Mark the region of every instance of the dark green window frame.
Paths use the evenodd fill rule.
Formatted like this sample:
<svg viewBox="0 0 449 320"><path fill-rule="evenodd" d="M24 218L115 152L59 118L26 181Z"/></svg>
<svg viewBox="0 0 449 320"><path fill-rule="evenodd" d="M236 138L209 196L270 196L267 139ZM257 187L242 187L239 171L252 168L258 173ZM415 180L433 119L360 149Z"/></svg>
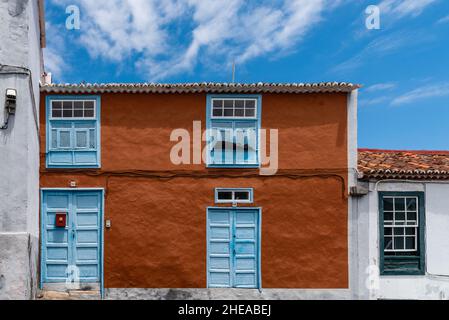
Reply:
<svg viewBox="0 0 449 320"><path fill-rule="evenodd" d="M380 275L425 275L425 202L424 192L379 192L379 239L380 261ZM417 237L418 241L417 250L418 254L414 255L404 253L400 255L391 255L385 254L384 214L384 197L418 197L418 233Z"/></svg>

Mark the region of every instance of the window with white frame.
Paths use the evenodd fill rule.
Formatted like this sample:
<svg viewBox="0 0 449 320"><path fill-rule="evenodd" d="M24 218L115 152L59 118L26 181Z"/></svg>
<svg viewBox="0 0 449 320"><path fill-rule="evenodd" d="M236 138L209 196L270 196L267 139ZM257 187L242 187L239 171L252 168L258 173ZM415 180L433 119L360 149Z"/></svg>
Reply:
<svg viewBox="0 0 449 320"><path fill-rule="evenodd" d="M215 96L208 96L208 159L207 165L213 167L258 167L259 163L258 138L260 123L260 114L261 96L257 95L240 95L231 97L227 96L213 95Z"/></svg>
<svg viewBox="0 0 449 320"><path fill-rule="evenodd" d="M51 100L51 118L56 119L69 118L81 118L85 119L87 118L91 119L95 118L95 108L96 100Z"/></svg>
<svg viewBox="0 0 449 320"><path fill-rule="evenodd" d="M418 233L419 229L418 204L418 197L389 197L385 196L383 200L384 228L384 234L385 238L384 243L384 249L386 254L397 252L407 252L414 253L418 251Z"/></svg>
<svg viewBox="0 0 449 320"><path fill-rule="evenodd" d="M215 188L215 203L253 203L253 188Z"/></svg>
<svg viewBox="0 0 449 320"><path fill-rule="evenodd" d="M380 234L380 266L381 274L386 275L420 275L425 273L425 255L424 234L425 230L424 217L424 193L420 192L379 192Z"/></svg>
<svg viewBox="0 0 449 320"><path fill-rule="evenodd" d="M99 129L99 110L100 96L47 96L47 155L46 159L47 167L52 168L95 168L100 167L100 163L99 142L100 138Z"/></svg>
<svg viewBox="0 0 449 320"><path fill-rule="evenodd" d="M212 102L212 118L236 118L240 117L245 118L256 118L256 113L257 99L249 99L222 98L218 99L213 97Z"/></svg>

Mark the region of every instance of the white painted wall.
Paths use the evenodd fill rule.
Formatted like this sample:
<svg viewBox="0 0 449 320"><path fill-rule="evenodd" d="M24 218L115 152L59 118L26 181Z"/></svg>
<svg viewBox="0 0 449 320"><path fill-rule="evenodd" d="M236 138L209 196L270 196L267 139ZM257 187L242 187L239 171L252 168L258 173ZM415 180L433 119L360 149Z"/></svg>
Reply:
<svg viewBox="0 0 449 320"><path fill-rule="evenodd" d="M357 200L358 212L358 231L357 231L359 274L358 292L360 298L367 299L449 299L449 182L397 182L388 181L377 183L369 183L369 194ZM379 276L379 258L378 191L420 191L425 192L425 207L426 227L425 232L426 244L426 274L421 276Z"/></svg>
<svg viewBox="0 0 449 320"><path fill-rule="evenodd" d="M17 90L17 103L16 114L10 117L9 129L0 130L0 299L27 299L33 297L37 286L38 246L39 229L38 224L39 202L39 148L37 115L39 106L39 78L43 69L40 42L39 17L37 0L2 0L0 6L0 64L21 67L31 70L31 85L29 76L25 74L0 74L0 124L4 119L5 92L7 88L13 88Z"/></svg>

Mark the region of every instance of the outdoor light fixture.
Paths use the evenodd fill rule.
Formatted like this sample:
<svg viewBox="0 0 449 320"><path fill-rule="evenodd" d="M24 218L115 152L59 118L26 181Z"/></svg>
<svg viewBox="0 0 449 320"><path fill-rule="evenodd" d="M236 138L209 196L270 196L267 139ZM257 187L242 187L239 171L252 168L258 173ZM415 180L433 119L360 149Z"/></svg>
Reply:
<svg viewBox="0 0 449 320"><path fill-rule="evenodd" d="M17 91L14 89L7 89L6 92L5 108L7 113L10 114L15 114L16 104L17 95Z"/></svg>
<svg viewBox="0 0 449 320"><path fill-rule="evenodd" d="M10 88L6 89L5 110L5 118L4 122L2 126L0 126L0 129L7 129L10 115L14 115L16 110L17 91L14 89Z"/></svg>

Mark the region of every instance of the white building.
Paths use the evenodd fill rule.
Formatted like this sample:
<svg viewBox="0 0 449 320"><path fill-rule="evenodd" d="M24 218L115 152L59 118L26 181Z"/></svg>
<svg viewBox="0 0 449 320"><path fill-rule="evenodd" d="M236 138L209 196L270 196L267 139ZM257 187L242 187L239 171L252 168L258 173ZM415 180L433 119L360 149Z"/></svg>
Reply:
<svg viewBox="0 0 449 320"><path fill-rule="evenodd" d="M38 136L39 88L39 80L43 72L42 48L45 44L43 9L43 0L2 0L0 4L0 151L0 299L25 299L34 297L37 283L39 236L38 220L39 204L39 140Z"/></svg>
<svg viewBox="0 0 449 320"><path fill-rule="evenodd" d="M365 189L366 194L354 199L357 223L353 231L354 249L358 257L358 265L355 272L359 273L355 296L362 299L449 299L449 152L360 150L359 155L359 169L361 176L360 189Z"/></svg>

